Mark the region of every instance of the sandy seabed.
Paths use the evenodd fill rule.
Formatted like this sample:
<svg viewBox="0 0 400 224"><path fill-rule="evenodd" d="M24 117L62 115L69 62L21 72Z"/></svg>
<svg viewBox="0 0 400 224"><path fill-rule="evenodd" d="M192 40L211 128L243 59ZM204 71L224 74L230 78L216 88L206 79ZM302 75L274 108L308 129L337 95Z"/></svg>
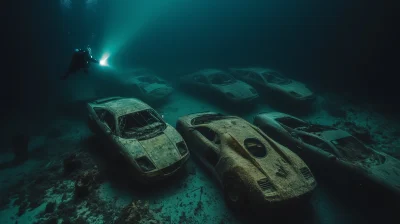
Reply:
<svg viewBox="0 0 400 224"><path fill-rule="evenodd" d="M184 170L171 179L148 188L141 186L129 180L122 169L106 156L105 149L98 143L98 139L86 127L86 117L60 115L53 118L44 125L35 123L31 125L30 159L22 165L0 170L0 224L32 223L128 223L125 214L129 210L133 216L134 223L245 223L258 222L253 215L235 214L226 207L221 189L208 173L191 157ZM318 106L315 112L301 118L321 124L334 125L345 128L345 121L368 128L375 142L370 145L378 150L397 154L400 144L398 136L399 125L381 115L360 106L338 103L347 115L332 116L323 106ZM295 222L308 223L368 223L367 211L354 201L341 199L336 191L327 187L318 180L319 185L310 202L311 215ZM232 114L204 100L176 91L166 103L153 106L173 127L179 117L191 113L206 111L213 111ZM75 183L84 173L96 171L91 192L86 196L79 199L74 196ZM63 160L73 154L83 165L66 175L63 171ZM240 116L251 122L254 115L275 110L265 104L260 104L249 113ZM10 153L0 154L0 163L12 159ZM281 220L291 215L293 211L286 211ZM319 96L317 105L322 105L325 99Z"/></svg>

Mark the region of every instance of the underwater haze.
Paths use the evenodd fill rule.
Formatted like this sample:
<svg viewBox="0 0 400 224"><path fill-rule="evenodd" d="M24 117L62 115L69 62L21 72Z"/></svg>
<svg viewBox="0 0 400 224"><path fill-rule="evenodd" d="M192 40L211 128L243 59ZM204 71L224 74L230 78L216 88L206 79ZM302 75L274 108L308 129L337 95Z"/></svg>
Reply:
<svg viewBox="0 0 400 224"><path fill-rule="evenodd" d="M398 17L399 3L388 1L339 0L335 1L263 0L34 0L7 1L2 10L3 48L1 94L3 100L0 154L0 223L258 223L262 220L274 223L400 223L396 213L400 207L400 128L398 91ZM244 186L226 182L225 173L241 176ZM309 174L290 162L288 166L285 161L301 161ZM275 189L277 196L273 201L266 191ZM303 195L295 195L308 187L313 189ZM351 136L355 141L343 142L344 136ZM264 157L257 154L263 147L266 151ZM258 191L264 196L250 197ZM206 162L217 158L213 166ZM265 200L253 207L255 200Z"/></svg>

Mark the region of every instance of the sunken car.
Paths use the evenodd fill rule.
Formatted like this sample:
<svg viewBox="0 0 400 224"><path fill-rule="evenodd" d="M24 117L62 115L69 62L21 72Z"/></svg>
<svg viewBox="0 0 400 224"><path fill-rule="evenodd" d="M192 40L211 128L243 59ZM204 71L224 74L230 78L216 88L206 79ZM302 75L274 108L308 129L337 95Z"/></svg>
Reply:
<svg viewBox="0 0 400 224"><path fill-rule="evenodd" d="M224 100L233 103L248 103L252 102L258 98L258 92L252 87L245 83L241 81L236 79L228 73L221 70L215 69L204 69L188 75L181 77L180 80L181 85L185 88L194 90L198 93L201 93L207 95L218 96Z"/></svg>
<svg viewBox="0 0 400 224"><path fill-rule="evenodd" d="M140 182L146 183L162 179L171 175L178 171L185 163L189 156L189 152L187 148L186 144L181 136L172 126L165 122L155 110L143 102L135 98L113 97L101 99L88 103L87 107L89 115L88 122L89 128L96 134L100 135L110 142L112 146L110 150L127 162L130 168L129 172Z"/></svg>
<svg viewBox="0 0 400 224"><path fill-rule="evenodd" d="M155 75L150 71L146 74L141 70L140 75L135 75L126 79L126 84L130 86L134 92L140 98L146 101L158 101L166 99L167 97L171 95L174 89L167 82L167 81Z"/></svg>
<svg viewBox="0 0 400 224"><path fill-rule="evenodd" d="M391 156L368 147L355 137L345 131L329 126L310 123L290 115L277 112L258 114L254 119L254 124L274 139L290 148L300 156L312 167L314 172L321 172L325 176L335 177L343 179L348 178L344 183L353 183L357 185L362 184L368 186L374 186L375 189L386 189L393 193L400 196L400 161Z"/></svg>
<svg viewBox="0 0 400 224"><path fill-rule="evenodd" d="M251 85L259 91L257 92L264 93L271 99L276 97L282 101L289 101L290 104L296 103L297 104L301 104L305 106L310 106L314 102L315 98L315 94L302 83L289 78L285 76L279 72L271 69L265 68L261 68L254 67L250 68L233 68L229 70L236 78L245 82Z"/></svg>
<svg viewBox="0 0 400 224"><path fill-rule="evenodd" d="M307 200L312 193L317 184L312 173L304 162L294 153L287 148L277 143L266 135L259 129L245 120L235 116L229 116L212 112L203 112L184 116L178 119L176 127L185 140L190 150L213 175L218 181L224 192L226 203L233 208L242 208L247 205L252 206L280 207L284 204L298 204Z"/></svg>

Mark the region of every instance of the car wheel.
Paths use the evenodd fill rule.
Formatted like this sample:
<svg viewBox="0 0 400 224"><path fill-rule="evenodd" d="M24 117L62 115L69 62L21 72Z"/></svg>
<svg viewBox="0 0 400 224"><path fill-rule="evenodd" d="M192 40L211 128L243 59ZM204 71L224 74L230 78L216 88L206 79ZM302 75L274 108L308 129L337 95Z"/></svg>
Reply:
<svg viewBox="0 0 400 224"><path fill-rule="evenodd" d="M226 202L228 206L235 210L240 210L244 208L247 203L247 199L245 191L245 187L243 181L236 175L235 175L229 174L231 175L227 175L224 179L224 197Z"/></svg>

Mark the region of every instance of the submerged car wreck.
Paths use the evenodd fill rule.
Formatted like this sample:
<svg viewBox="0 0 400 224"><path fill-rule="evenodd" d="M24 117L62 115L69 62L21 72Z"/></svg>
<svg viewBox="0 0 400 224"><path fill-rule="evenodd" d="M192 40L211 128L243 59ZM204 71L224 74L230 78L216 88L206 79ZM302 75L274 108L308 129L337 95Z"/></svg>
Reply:
<svg viewBox="0 0 400 224"><path fill-rule="evenodd" d="M309 123L293 116L286 114L277 112L258 114L254 119L254 124L264 131L267 135L272 137L279 142L291 148L307 162L311 166L317 171L323 171L325 176L329 172L342 179L347 178L343 183L349 183L359 184L370 183L374 186L379 186L400 197L400 160L397 159L385 153L374 150L366 146L360 141L349 133L334 127Z"/></svg>
<svg viewBox="0 0 400 224"><path fill-rule="evenodd" d="M177 129L185 139L189 148L209 170L222 186L227 204L233 208L240 208L247 205L264 205L272 207L278 207L283 204L306 200L310 196L317 184L311 172L305 163L294 153L285 147L277 143L266 135L259 129L241 118L234 116L228 116L212 112L193 114L181 117L177 122Z"/></svg>
<svg viewBox="0 0 400 224"><path fill-rule="evenodd" d="M146 101L157 101L165 99L172 94L173 88L163 79L151 73L143 74L134 76L127 79L126 84L130 85L133 90L138 96L140 98Z"/></svg>
<svg viewBox="0 0 400 224"><path fill-rule="evenodd" d="M289 104L295 104L307 107L314 102L315 98L315 94L304 85L304 84L289 78L274 70L266 68L260 68L255 67L251 68L235 68L229 69L236 78L245 82L251 85L256 88L258 92L262 93L266 93L266 95L270 100L276 97L282 101L288 101Z"/></svg>
<svg viewBox="0 0 400 224"><path fill-rule="evenodd" d="M184 76L180 78L180 82L183 87L189 89L194 89L198 92L201 92L207 94L212 94L213 97L218 96L224 100L233 103L250 103L258 98L258 92L253 88L247 84L241 81L236 79L229 74L221 70L215 69L205 69L188 75Z"/></svg>
<svg viewBox="0 0 400 224"><path fill-rule="evenodd" d="M130 166L132 175L137 178L140 182L149 182L167 177L179 170L185 163L189 156L189 152L187 148L186 144L178 132L170 125L165 122L157 112L148 105L137 99L133 98L111 97L98 100L88 103L87 107L89 114L88 126L95 133L103 136L115 146L112 151L121 156Z"/></svg>

